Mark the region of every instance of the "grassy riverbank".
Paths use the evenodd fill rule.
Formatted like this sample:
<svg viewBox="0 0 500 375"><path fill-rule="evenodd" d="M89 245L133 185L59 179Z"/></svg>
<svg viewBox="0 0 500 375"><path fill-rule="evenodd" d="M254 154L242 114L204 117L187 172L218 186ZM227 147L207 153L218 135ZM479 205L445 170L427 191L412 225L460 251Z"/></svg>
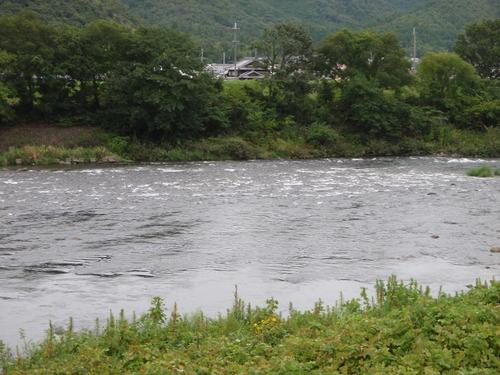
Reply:
<svg viewBox="0 0 500 375"><path fill-rule="evenodd" d="M259 137L235 135L230 135L208 138L196 141L188 141L178 144L154 144L141 142L130 138L112 135L96 128L82 127L61 128L54 126L42 126L38 126L4 129L0 131L0 166L32 165L75 164L124 161L147 162L217 160L278 159L306 159L330 157L352 157L438 155L449 155L465 157L500 157L500 128L491 128L484 132L476 132L444 127L432 133L429 137L420 139L411 138L395 143L374 139L367 142L320 126L312 129L293 128L286 131L275 132Z"/></svg>
<svg viewBox="0 0 500 375"><path fill-rule="evenodd" d="M311 311L299 312L290 307L290 313L286 318L277 314L277 301L269 300L264 308L250 308L235 294L234 306L225 315L215 319L207 319L202 313L181 317L175 305L167 318L162 301L158 298L154 299L150 311L139 319L126 320L122 312L117 318L111 315L101 328L98 321L94 330L74 333L71 325L65 330L50 328L44 342L32 348L25 356L15 359L0 344L0 360L6 374L133 374L137 373L158 374L234 374L238 373L253 374L497 374L500 369L500 347L498 342L500 318L500 283L478 284L466 293L450 296L440 293L436 298L413 282L405 284L391 277L387 283L377 282L374 298L370 299L364 291L359 299L339 302L335 307L327 307L319 301Z"/></svg>

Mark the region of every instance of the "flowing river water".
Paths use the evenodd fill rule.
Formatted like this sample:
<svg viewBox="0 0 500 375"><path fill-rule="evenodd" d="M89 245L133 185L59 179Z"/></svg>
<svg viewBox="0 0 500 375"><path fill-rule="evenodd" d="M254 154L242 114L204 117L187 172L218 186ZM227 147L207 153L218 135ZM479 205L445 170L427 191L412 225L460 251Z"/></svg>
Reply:
<svg viewBox="0 0 500 375"><path fill-rule="evenodd" d="M342 292L347 297L357 296L362 286L372 287L375 280L395 274L404 279L415 278L421 283L450 292L464 289L478 277L488 280L500 274L500 254L490 253L491 246L500 246L500 178L467 178L465 168L484 164L500 167L500 160L429 158L338 159L306 161L266 161L160 164L84 169L0 170L0 338L12 346L18 344L20 329L24 329L28 339L40 339L50 320L57 325L65 325L71 315L79 327L93 327L95 317L105 317L110 309L145 312L152 296L162 296L170 307L176 300L182 312L193 312L200 309L213 316L230 306L235 284L246 301L260 304L272 296L278 299L284 311L291 300L297 308L311 308L318 297L332 305Z"/></svg>

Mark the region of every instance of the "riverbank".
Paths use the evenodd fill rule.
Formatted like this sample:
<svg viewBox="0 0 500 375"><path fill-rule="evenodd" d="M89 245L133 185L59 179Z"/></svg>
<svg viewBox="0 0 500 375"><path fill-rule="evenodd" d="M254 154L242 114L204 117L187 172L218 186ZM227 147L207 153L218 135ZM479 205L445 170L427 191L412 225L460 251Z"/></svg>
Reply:
<svg viewBox="0 0 500 375"><path fill-rule="evenodd" d="M500 368L497 338L499 323L500 283L493 281L488 284L479 282L467 292L452 296L440 293L436 296L415 282L403 283L392 277L386 282L377 282L372 299L363 290L359 299L339 301L336 306L327 307L320 300L311 311L300 312L290 307L286 318L278 314L278 302L272 299L263 307L255 308L245 304L235 292L233 305L224 316L210 320L200 312L190 316L181 316L175 304L167 313L161 299L154 298L149 312L138 319L127 320L123 311L117 316L110 315L104 325L96 321L95 329L74 333L72 320L66 329L49 327L46 339L40 344L34 346L24 355L15 360L4 346L0 345L0 363L6 374L107 373L111 374L140 373L231 374L242 373L269 374L311 373L348 374L370 373L375 374L447 374L466 373L497 374Z"/></svg>
<svg viewBox="0 0 500 375"><path fill-rule="evenodd" d="M444 127L427 138L410 138L395 143L379 139L364 141L326 128L310 129L296 128L264 135L260 137L233 135L213 137L195 141L187 141L180 144L154 144L141 142L130 138L114 135L92 127L75 127L63 128L51 125L25 125L11 128L0 129L0 166L57 165L125 162L129 161L136 162L196 161L270 159L310 159L334 157L419 156L434 155L460 157L488 157L492 158L500 156L500 128L490 128L483 132L476 132Z"/></svg>

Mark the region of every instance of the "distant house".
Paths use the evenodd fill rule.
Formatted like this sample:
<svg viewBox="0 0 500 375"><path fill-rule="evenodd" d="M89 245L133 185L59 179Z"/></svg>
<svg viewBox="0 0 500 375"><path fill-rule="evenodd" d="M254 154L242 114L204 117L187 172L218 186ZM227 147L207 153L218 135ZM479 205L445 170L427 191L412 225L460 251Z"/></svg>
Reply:
<svg viewBox="0 0 500 375"><path fill-rule="evenodd" d="M218 77L225 79L254 80L264 78L270 74L269 70L262 59L256 58L246 58L234 64L211 64L207 65L206 70L211 72Z"/></svg>
<svg viewBox="0 0 500 375"><path fill-rule="evenodd" d="M213 74L217 77L221 78L225 78L226 75L231 66L235 67L233 66L235 65L227 64L208 64L205 68L205 70Z"/></svg>

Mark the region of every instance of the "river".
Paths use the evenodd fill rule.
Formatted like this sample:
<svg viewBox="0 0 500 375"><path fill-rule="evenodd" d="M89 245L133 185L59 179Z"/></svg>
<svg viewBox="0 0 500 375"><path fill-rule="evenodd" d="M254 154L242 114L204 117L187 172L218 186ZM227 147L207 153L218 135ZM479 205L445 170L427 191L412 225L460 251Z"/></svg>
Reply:
<svg viewBox="0 0 500 375"><path fill-rule="evenodd" d="M465 168L485 164L500 167L500 160L475 160L427 157L419 158L337 159L326 160L175 163L77 169L0 170L0 338L12 346L19 343L19 333L22 328L28 339L39 340L50 319L56 325L65 325L71 315L79 327L92 327L95 317L105 317L110 309L145 312L152 296L162 296L169 308L176 301L183 313L200 309L213 316L231 305L235 284L246 301L260 304L272 296L280 300L282 309L286 310L291 300L297 308L311 308L319 297L329 305L338 300L341 290L346 297L357 296L362 286L372 287L375 280L395 274L404 279L414 278L436 290L441 286L448 292L463 290L478 277L489 279L500 274L500 254L489 253L492 246L500 246L500 178L475 178L464 175Z"/></svg>

